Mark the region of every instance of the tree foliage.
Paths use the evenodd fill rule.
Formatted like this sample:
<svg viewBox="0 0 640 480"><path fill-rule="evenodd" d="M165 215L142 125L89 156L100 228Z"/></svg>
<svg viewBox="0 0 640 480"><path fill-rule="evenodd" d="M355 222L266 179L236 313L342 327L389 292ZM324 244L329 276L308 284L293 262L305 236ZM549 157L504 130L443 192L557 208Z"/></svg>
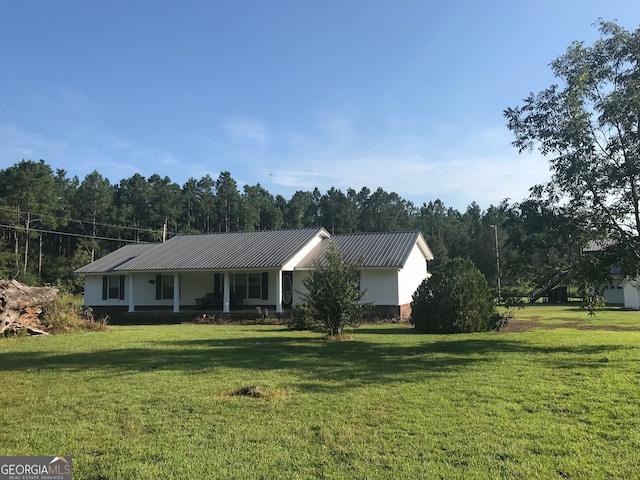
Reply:
<svg viewBox="0 0 640 480"><path fill-rule="evenodd" d="M483 211L474 203L463 213L436 200L417 208L394 192L364 187L359 191L349 188L345 193L333 187L324 193L317 189L295 192L289 199L272 194L259 184L239 186L228 171L224 171L216 178L206 175L199 179L189 178L182 187L168 177L155 174L147 178L138 173L113 184L96 170L82 179L68 178L64 170L54 170L43 161L23 161L0 172L0 272L3 277L15 277L29 283L50 283L76 290L82 285L72 274L73 270L120 247L126 242L162 241L166 224L167 238L180 234L310 227L324 227L334 234L369 231L421 230L436 257L430 268L436 268L457 257L470 258L493 285L497 277L493 225L497 225L501 258L508 259L506 220L509 209L506 203Z"/></svg>
<svg viewBox="0 0 640 480"><path fill-rule="evenodd" d="M515 136L514 144L521 152L537 147L541 153L549 158L552 174L551 181L531 189L535 199L544 199L562 211L562 215L576 222L578 230L588 238L609 247L601 258L599 271L608 270L612 264L618 264L626 275L637 275L640 271L640 30L628 31L615 23L599 20L598 25L601 37L590 46L575 42L551 64L552 72L561 81L538 93L529 95L522 106L505 110L508 126Z"/></svg>
<svg viewBox="0 0 640 480"><path fill-rule="evenodd" d="M451 261L436 271L431 278L423 281L414 294L411 304L412 311L411 322L417 330L429 333L463 333L483 331L495 329L499 318L497 314L494 300L486 280L480 271L469 260L457 258Z"/></svg>
<svg viewBox="0 0 640 480"><path fill-rule="evenodd" d="M357 264L349 262L339 251L336 245L331 243L323 259L316 263L315 267L302 281L303 285L307 291L303 296L304 300L314 311L321 326L332 336L339 335L345 326L357 326L361 319L363 311L370 305L360 302L366 293L360 289L360 270Z"/></svg>

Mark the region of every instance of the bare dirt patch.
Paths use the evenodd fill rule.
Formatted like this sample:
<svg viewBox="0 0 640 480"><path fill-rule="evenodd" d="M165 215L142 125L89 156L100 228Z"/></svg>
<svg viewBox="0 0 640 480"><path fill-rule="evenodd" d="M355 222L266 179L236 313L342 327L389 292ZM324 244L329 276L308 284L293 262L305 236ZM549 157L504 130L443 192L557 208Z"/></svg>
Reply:
<svg viewBox="0 0 640 480"><path fill-rule="evenodd" d="M538 318L530 318L521 320L517 319L510 321L508 325L499 331L504 333L521 332L525 332L532 329L543 329L550 330L564 328L570 328L578 330L593 330L616 331L638 331L640 328L636 327L631 327L600 325L592 325L572 319L555 318L553 323L543 322Z"/></svg>

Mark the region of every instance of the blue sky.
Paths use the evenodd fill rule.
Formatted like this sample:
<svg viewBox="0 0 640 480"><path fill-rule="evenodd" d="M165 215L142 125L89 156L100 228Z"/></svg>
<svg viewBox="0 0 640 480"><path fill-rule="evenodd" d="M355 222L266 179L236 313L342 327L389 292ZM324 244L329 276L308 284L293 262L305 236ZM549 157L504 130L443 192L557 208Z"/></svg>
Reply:
<svg viewBox="0 0 640 480"><path fill-rule="evenodd" d="M297 190L383 188L419 205L438 198L461 211L474 200L484 209L508 197L513 203L528 196L528 188L550 177L547 161L536 153L518 155L502 114L503 109L521 104L523 98L554 83L548 64L576 39L590 43L599 36L593 24L600 16L630 29L640 27L640 2L625 0L451 1L294 1L0 0L0 169L25 159L40 160L82 179L95 169L114 183L138 173L146 177L156 173L182 185L186 180L229 171L240 186L259 183L270 192L289 198Z"/></svg>

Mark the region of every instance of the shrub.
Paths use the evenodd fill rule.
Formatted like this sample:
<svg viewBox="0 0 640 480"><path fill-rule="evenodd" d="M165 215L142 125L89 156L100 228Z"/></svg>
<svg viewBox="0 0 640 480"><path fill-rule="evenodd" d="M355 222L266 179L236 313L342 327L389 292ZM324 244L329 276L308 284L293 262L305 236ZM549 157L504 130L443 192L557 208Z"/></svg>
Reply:
<svg viewBox="0 0 640 480"><path fill-rule="evenodd" d="M371 304L360 302L367 291L360 291L360 275L359 264L351 262L342 255L335 244L331 243L323 259L316 263L308 277L304 278L302 282L308 293L303 295L304 300L311 306L319 323L330 336L339 335L345 326L357 327L359 324L366 309L370 308Z"/></svg>
<svg viewBox="0 0 640 480"><path fill-rule="evenodd" d="M314 330L317 326L317 322L315 319L316 315L311 307L306 303L292 304L290 316L286 320L287 327L294 330Z"/></svg>
<svg viewBox="0 0 640 480"><path fill-rule="evenodd" d="M98 320L94 319L92 309L82 306L82 298L68 294L59 294L55 302L43 308L42 321L45 330L51 333L61 333L74 330L85 330L102 331L107 329L108 317L104 317Z"/></svg>
<svg viewBox="0 0 640 480"><path fill-rule="evenodd" d="M458 333L484 331L498 328L501 319L496 310L496 306L486 279L470 260L454 259L437 270L429 280L424 280L413 295L411 305L412 309L411 322L417 330L430 333Z"/></svg>

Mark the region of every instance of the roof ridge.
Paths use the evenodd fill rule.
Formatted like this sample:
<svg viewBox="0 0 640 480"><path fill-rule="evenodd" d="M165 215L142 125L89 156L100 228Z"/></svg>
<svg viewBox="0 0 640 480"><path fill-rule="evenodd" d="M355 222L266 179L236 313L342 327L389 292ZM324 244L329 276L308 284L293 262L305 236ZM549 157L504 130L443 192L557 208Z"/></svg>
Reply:
<svg viewBox="0 0 640 480"><path fill-rule="evenodd" d="M359 235L365 235L390 234L413 233L420 233L420 230L401 230L397 231L382 231L360 232L345 233L337 234L333 234L332 237L338 236Z"/></svg>
<svg viewBox="0 0 640 480"><path fill-rule="evenodd" d="M214 236L220 235L243 234L273 233L277 232L298 231L318 231L323 229L323 227L307 227L295 228L290 228L275 229L257 230L239 230L224 232L193 233L180 233L176 234L173 238L180 237L191 237Z"/></svg>

